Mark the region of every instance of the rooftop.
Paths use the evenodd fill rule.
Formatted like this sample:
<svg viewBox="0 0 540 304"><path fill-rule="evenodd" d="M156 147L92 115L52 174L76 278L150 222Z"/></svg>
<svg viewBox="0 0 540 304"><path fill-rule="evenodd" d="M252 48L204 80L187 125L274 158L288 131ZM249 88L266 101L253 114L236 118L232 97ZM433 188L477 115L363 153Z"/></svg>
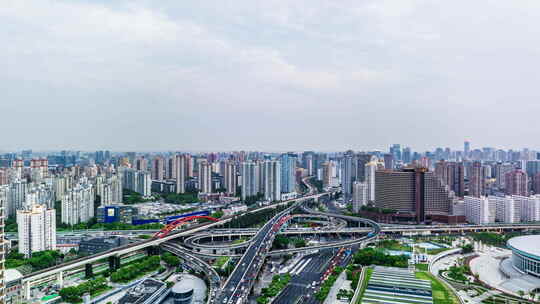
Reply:
<svg viewBox="0 0 540 304"><path fill-rule="evenodd" d="M530 255L534 255L536 258L540 259L540 246L537 245L540 244L540 235L527 235L525 236L520 236L512 238L507 242L508 246L520 251L521 251Z"/></svg>

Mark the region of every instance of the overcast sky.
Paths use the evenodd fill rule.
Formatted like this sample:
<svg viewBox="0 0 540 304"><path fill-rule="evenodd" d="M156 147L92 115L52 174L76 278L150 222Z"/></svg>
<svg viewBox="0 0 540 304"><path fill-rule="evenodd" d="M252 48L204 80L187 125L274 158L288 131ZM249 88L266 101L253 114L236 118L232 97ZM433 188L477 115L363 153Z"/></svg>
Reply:
<svg viewBox="0 0 540 304"><path fill-rule="evenodd" d="M442 146L462 149L464 139L470 139L473 147L539 148L540 84L540 1L438 1L376 0L326 1L306 0L284 1L225 0L213 1L112 1L4 0L0 6L0 120L2 127L0 150L18 149L207 150L255 149L262 150L343 150L386 149L391 143L400 143L421 150Z"/></svg>

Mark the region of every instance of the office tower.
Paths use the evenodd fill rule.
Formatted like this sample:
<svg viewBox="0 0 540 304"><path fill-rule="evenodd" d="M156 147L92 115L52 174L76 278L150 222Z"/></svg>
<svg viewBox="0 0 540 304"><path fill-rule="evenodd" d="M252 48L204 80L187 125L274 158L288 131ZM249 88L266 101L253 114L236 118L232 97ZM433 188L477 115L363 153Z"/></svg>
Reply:
<svg viewBox="0 0 540 304"><path fill-rule="evenodd" d="M353 151L347 151L343 156L341 163L341 183L344 200L347 201L351 199L352 195L352 183L354 182L354 178L355 174L352 172L357 170L354 166L354 155Z"/></svg>
<svg viewBox="0 0 540 304"><path fill-rule="evenodd" d="M511 195L528 196L528 178L527 173L520 169L514 169L516 170L506 173L505 178L505 182L506 186L505 191L506 194Z"/></svg>
<svg viewBox="0 0 540 304"><path fill-rule="evenodd" d="M61 201L61 221L66 224L73 225L87 222L94 217L94 189L92 184L79 184L65 194Z"/></svg>
<svg viewBox="0 0 540 304"><path fill-rule="evenodd" d="M485 183L486 178L485 173L480 162L476 160L473 164L469 181L469 196L479 197L485 194Z"/></svg>
<svg viewBox="0 0 540 304"><path fill-rule="evenodd" d="M27 184L25 180L15 179L9 186L9 192L7 208L6 212L9 217L16 217L16 211L25 207L25 203L27 191Z"/></svg>
<svg viewBox="0 0 540 304"><path fill-rule="evenodd" d="M402 159L402 155L401 148L400 144L395 144L390 147L389 151L395 161L399 161Z"/></svg>
<svg viewBox="0 0 540 304"><path fill-rule="evenodd" d="M297 155L289 152L281 155L281 191L284 193L296 192L296 182L295 175L296 169Z"/></svg>
<svg viewBox="0 0 540 304"><path fill-rule="evenodd" d="M404 169L400 171L382 170L375 171L375 204L377 208L387 209L409 215L415 219L419 223L424 222L428 219L439 221L448 221L451 204L457 200L453 192L448 189L433 173L424 168L418 168L414 169Z"/></svg>
<svg viewBox="0 0 540 304"><path fill-rule="evenodd" d="M503 163L505 164L497 164L495 167L495 172L496 184L499 189L504 189L506 188L506 184L505 179L507 173L512 171L515 169L514 165L507 163Z"/></svg>
<svg viewBox="0 0 540 304"><path fill-rule="evenodd" d="M366 177L365 168L366 164L374 160L374 159L373 155L364 153L360 153L356 155L356 163L357 167L356 180L362 182L366 181Z"/></svg>
<svg viewBox="0 0 540 304"><path fill-rule="evenodd" d="M198 175L199 189L202 193L212 193L212 181L211 164L207 162L209 161L204 160L199 163L198 171Z"/></svg>
<svg viewBox="0 0 540 304"><path fill-rule="evenodd" d="M465 212L466 218L469 223L481 225L486 224L494 223L496 215L496 206L493 200L489 201L488 197L477 197L465 196L464 199L465 208Z"/></svg>
<svg viewBox="0 0 540 304"><path fill-rule="evenodd" d="M375 175L377 168L377 164L374 160L370 162L365 164L365 181L367 188L367 202L371 202L375 200L375 195L376 191L375 190L376 186L375 181Z"/></svg>
<svg viewBox="0 0 540 304"><path fill-rule="evenodd" d="M385 169L390 170L392 170L394 167L394 156L391 154L386 154L382 157L384 157L384 163Z"/></svg>
<svg viewBox="0 0 540 304"><path fill-rule="evenodd" d="M151 176L152 180L156 180L160 181L164 179L164 159L160 156L158 156L153 159L152 164Z"/></svg>
<svg viewBox="0 0 540 304"><path fill-rule="evenodd" d="M488 196L488 200L495 205L495 219L497 222L508 223L519 223L521 220L521 205L522 205L520 200L515 200L514 197L510 196L501 197L497 196Z"/></svg>
<svg viewBox="0 0 540 304"><path fill-rule="evenodd" d="M470 157L470 143L469 141L465 141L464 144L464 158L466 158L466 159Z"/></svg>
<svg viewBox="0 0 540 304"><path fill-rule="evenodd" d="M318 173L322 168L323 163L325 163L328 159L328 155L324 153L314 153L312 159L312 167L313 175L317 175Z"/></svg>
<svg viewBox="0 0 540 304"><path fill-rule="evenodd" d="M186 155L178 154L176 156L175 154L176 184L176 193L178 194L185 193L185 185L187 172L187 168L189 159Z"/></svg>
<svg viewBox="0 0 540 304"><path fill-rule="evenodd" d="M151 182L150 173L144 171L140 171L130 168L124 168L120 171L122 178L122 184L124 188L138 193L142 195L143 197L147 197L151 196Z"/></svg>
<svg viewBox="0 0 540 304"><path fill-rule="evenodd" d="M32 253L47 250L56 250L56 226L55 209L48 209L44 206L40 205L34 205L30 210L17 210L17 217L19 244L18 246L19 252L27 257L31 257Z"/></svg>
<svg viewBox="0 0 540 304"><path fill-rule="evenodd" d="M237 176L236 174L237 170L235 162L231 161L227 161L225 164L224 173L224 178L225 188L227 192L228 195L234 195L236 194L237 184Z"/></svg>
<svg viewBox="0 0 540 304"><path fill-rule="evenodd" d="M353 183L353 193L352 206L353 212L357 213L360 211L361 207L366 205L368 201L368 187L366 182L359 182L357 181Z"/></svg>
<svg viewBox="0 0 540 304"><path fill-rule="evenodd" d="M265 199L269 201L277 201L281 200L281 165L279 161L272 160L268 160L263 163L264 173L264 181L265 185L264 189Z"/></svg>
<svg viewBox="0 0 540 304"><path fill-rule="evenodd" d="M175 156L170 156L172 157L168 157L165 162L165 178L168 179L176 179L176 172L177 174L176 165L176 160Z"/></svg>
<svg viewBox="0 0 540 304"><path fill-rule="evenodd" d="M259 175L258 164L251 161L241 163L241 176L242 186L241 197L244 201L247 197L256 196L259 192Z"/></svg>
<svg viewBox="0 0 540 304"><path fill-rule="evenodd" d="M540 173L540 160L528 160L530 161L526 161L526 167L525 165L527 175L531 177L535 176L536 174Z"/></svg>
<svg viewBox="0 0 540 304"><path fill-rule="evenodd" d="M410 164L412 161L412 157L411 148L409 147L405 147L403 150L402 157L403 163L408 164Z"/></svg>
<svg viewBox="0 0 540 304"><path fill-rule="evenodd" d="M302 167L308 171L308 175L313 175L315 170L314 169L314 158L315 152L311 151L304 151L302 154Z"/></svg>

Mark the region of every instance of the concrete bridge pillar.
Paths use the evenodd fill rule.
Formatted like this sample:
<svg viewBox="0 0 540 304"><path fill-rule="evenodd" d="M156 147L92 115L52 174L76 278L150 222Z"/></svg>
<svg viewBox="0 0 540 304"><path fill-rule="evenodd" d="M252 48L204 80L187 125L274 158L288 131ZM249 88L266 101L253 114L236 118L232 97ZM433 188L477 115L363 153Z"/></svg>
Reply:
<svg viewBox="0 0 540 304"><path fill-rule="evenodd" d="M86 278L90 278L94 276L93 273L93 265L90 263L86 264L85 265L85 276Z"/></svg>
<svg viewBox="0 0 540 304"><path fill-rule="evenodd" d="M160 247L158 246L150 246L146 248L146 252L148 256L159 255L160 253Z"/></svg>
<svg viewBox="0 0 540 304"><path fill-rule="evenodd" d="M31 291L31 286L30 281L27 281L23 283L23 295L25 300L30 300L31 296L30 289Z"/></svg>
<svg viewBox="0 0 540 304"><path fill-rule="evenodd" d="M63 271L61 271L57 273L56 279L58 284L60 288L62 288L64 283L63 278Z"/></svg>
<svg viewBox="0 0 540 304"><path fill-rule="evenodd" d="M111 256L107 259L109 259L109 268L110 272L113 272L119 269L120 267L120 257L116 256Z"/></svg>

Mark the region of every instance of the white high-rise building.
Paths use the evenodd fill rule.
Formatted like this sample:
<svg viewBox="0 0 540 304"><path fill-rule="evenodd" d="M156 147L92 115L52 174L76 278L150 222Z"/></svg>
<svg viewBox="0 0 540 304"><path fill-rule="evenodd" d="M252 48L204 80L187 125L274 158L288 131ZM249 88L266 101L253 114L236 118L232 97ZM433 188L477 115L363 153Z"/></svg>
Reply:
<svg viewBox="0 0 540 304"><path fill-rule="evenodd" d="M353 197L352 204L353 212L357 213L360 211L361 207L366 205L368 201L368 184L365 182L354 182L353 185Z"/></svg>
<svg viewBox="0 0 540 304"><path fill-rule="evenodd" d="M145 197L151 196L151 176L149 172L143 171L138 171L134 169L128 168L123 168L120 172L122 176L122 184L125 188L138 193Z"/></svg>
<svg viewBox="0 0 540 304"><path fill-rule="evenodd" d="M62 198L61 221L66 224L72 225L87 222L94 216L94 187L90 184L80 184L75 187Z"/></svg>
<svg viewBox="0 0 540 304"><path fill-rule="evenodd" d="M259 191L259 173L257 169L259 165L250 161L241 163L241 177L242 175L241 184L242 188L241 195L242 200L244 200L248 197L256 195Z"/></svg>
<svg viewBox="0 0 540 304"><path fill-rule="evenodd" d="M529 197L519 196L512 196L513 199L520 202L521 206L521 222L536 222L540 221L540 195L534 195Z"/></svg>
<svg viewBox="0 0 540 304"><path fill-rule="evenodd" d="M466 218L469 223L480 224L478 225L485 224L494 223L496 215L496 209L495 202L490 200L486 197L477 197L465 196L464 199L465 208L465 212Z"/></svg>
<svg viewBox="0 0 540 304"><path fill-rule="evenodd" d="M198 176L199 190L203 193L212 193L212 175L211 164L209 164L206 160L199 162L198 172Z"/></svg>
<svg viewBox="0 0 540 304"><path fill-rule="evenodd" d="M235 163L231 161L229 161L225 164L224 177L225 189L227 190L227 194L231 195L235 195L237 186L237 178L236 174L237 168Z"/></svg>
<svg viewBox="0 0 540 304"><path fill-rule="evenodd" d="M375 199L375 173L377 169L377 164L374 160L365 164L365 181L367 185L367 201L374 201Z"/></svg>
<svg viewBox="0 0 540 304"><path fill-rule="evenodd" d="M495 196L489 196L488 198L491 203L495 204L496 212L496 218L495 216L496 221L506 223L519 223L521 220L521 201L517 200L510 196L501 197Z"/></svg>
<svg viewBox="0 0 540 304"><path fill-rule="evenodd" d="M264 167L264 175L265 187L264 189L265 199L269 201L277 201L281 200L281 170L280 161L268 160L263 163Z"/></svg>
<svg viewBox="0 0 540 304"><path fill-rule="evenodd" d="M176 193L178 194L185 193L185 184L187 172L188 161L190 161L191 160L186 157L186 155L176 154L178 155L175 155L176 183Z"/></svg>
<svg viewBox="0 0 540 304"><path fill-rule="evenodd" d="M105 206L116 205L122 202L123 198L122 182L120 177L117 175L113 175L108 178L101 176L96 177L95 184L95 195L100 197L100 206Z"/></svg>
<svg viewBox="0 0 540 304"><path fill-rule="evenodd" d="M27 184L25 180L15 179L9 186L9 194L6 213L10 217L15 217L18 209L24 209L25 205L27 190Z"/></svg>
<svg viewBox="0 0 540 304"><path fill-rule="evenodd" d="M34 205L30 210L17 210L17 218L19 242L18 248L20 253L25 255L26 257L30 257L35 252L47 250L56 250L56 226L55 209L48 209L42 205Z"/></svg>

